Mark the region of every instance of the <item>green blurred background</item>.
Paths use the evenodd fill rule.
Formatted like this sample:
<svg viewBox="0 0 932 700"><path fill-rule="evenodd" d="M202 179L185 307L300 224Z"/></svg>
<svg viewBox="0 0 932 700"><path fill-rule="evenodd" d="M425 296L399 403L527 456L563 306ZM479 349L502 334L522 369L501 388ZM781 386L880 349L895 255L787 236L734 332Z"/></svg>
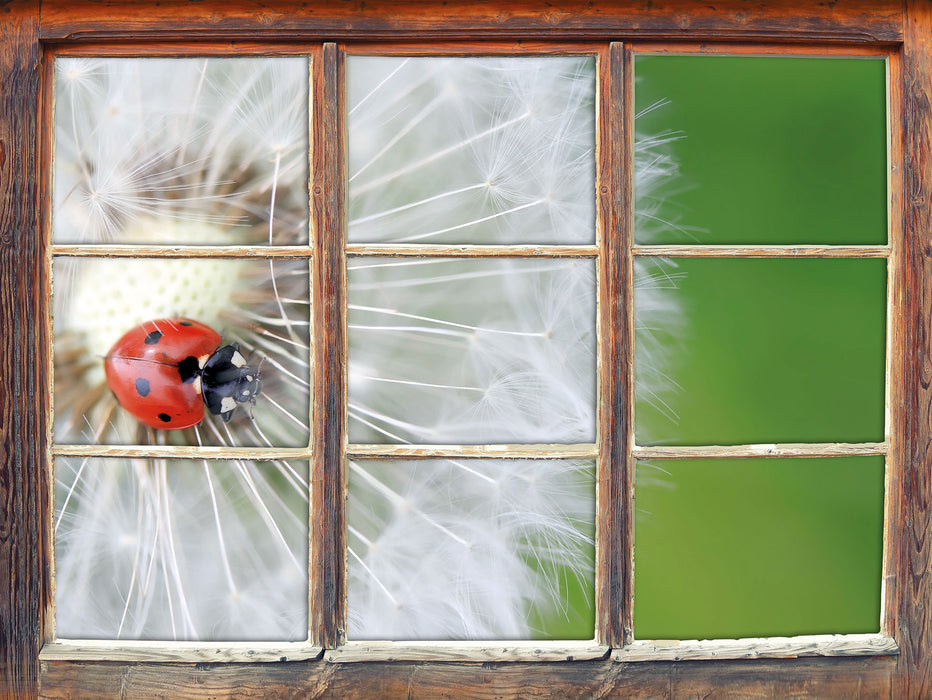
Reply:
<svg viewBox="0 0 932 700"><path fill-rule="evenodd" d="M639 638L703 638L877 631L879 626L884 462L882 456L840 459L696 460L643 463L637 467L635 555L635 636ZM658 214L684 228L639 243L768 244L884 244L887 238L885 61L877 59L689 56L638 56L635 61L637 126L643 134L674 133L682 136L668 144L682 174L668 190ZM884 440L885 260L752 260L683 258L670 267L681 312L650 329L668 342L667 374L681 389L665 396L667 407L639 394L635 407L638 444L727 444L773 442L859 442Z"/></svg>
<svg viewBox="0 0 932 700"><path fill-rule="evenodd" d="M681 177L671 184L659 215L695 230L691 237L671 228L661 239L647 240L636 234L639 243L794 244L883 244L887 240L885 60L878 59L694 56L637 56L635 63L635 91L636 127L639 133L651 135L666 133L682 136L671 144L672 153L680 165Z"/></svg>

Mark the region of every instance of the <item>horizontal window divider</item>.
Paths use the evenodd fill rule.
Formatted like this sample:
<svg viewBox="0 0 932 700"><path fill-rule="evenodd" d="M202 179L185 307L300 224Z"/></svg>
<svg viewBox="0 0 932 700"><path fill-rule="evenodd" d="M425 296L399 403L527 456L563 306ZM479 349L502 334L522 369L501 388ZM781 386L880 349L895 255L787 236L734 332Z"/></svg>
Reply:
<svg viewBox="0 0 932 700"><path fill-rule="evenodd" d="M806 57L887 57L891 52L891 44L835 45L813 43L793 46L790 51L785 43L757 42L744 43L732 42L677 42L673 44L665 42L639 41L630 43L631 51L637 55L677 55L692 56L724 54L730 56L783 56L790 55L795 58Z"/></svg>
<svg viewBox="0 0 932 700"><path fill-rule="evenodd" d="M774 457L823 457L846 456L887 455L889 448L888 442L880 443L785 443L751 444L728 446L635 446L632 450L633 456L638 460L661 459L737 458Z"/></svg>
<svg viewBox="0 0 932 700"><path fill-rule="evenodd" d="M52 256L69 257L84 257L141 258L248 258L265 259L269 258L292 259L311 258L313 250L310 246L215 246L159 245L52 245L51 250Z"/></svg>
<svg viewBox="0 0 932 700"><path fill-rule="evenodd" d="M427 57L439 55L443 57L510 56L581 56L598 54L604 42L547 41L542 39L514 41L492 39L479 42L473 41L453 40L435 43L413 42L351 40L343 46L346 55L375 56Z"/></svg>
<svg viewBox="0 0 932 700"><path fill-rule="evenodd" d="M100 661L189 663L220 662L225 663L306 661L320 659L324 649L306 642L188 641L110 640L61 640L45 643L40 652L40 661Z"/></svg>
<svg viewBox="0 0 932 700"><path fill-rule="evenodd" d="M644 257L717 257L770 258L886 258L891 256L891 247L887 245L782 245L763 246L742 245L633 245L632 250L633 256Z"/></svg>
<svg viewBox="0 0 932 700"><path fill-rule="evenodd" d="M101 457L191 459L270 461L283 460L306 460L311 458L311 449L307 447L299 448L206 446L140 445L117 446L113 445L52 445L51 450L52 455L58 457Z"/></svg>
<svg viewBox="0 0 932 700"><path fill-rule="evenodd" d="M214 42L192 41L173 41L161 45L136 41L114 43L106 40L91 39L86 43L63 43L55 46L55 57L87 56L93 58L135 58L220 57L308 57L322 43L322 39L302 41L261 41L252 36L251 40L232 41L228 40L218 40Z"/></svg>
<svg viewBox="0 0 932 700"><path fill-rule="evenodd" d="M779 658L791 658L821 656L849 656L894 655L899 654L899 648L894 638L881 634L873 634L811 635L784 637L702 640L667 640L635 641L623 647L612 650L611 659L620 662L671 661Z"/></svg>
<svg viewBox="0 0 932 700"><path fill-rule="evenodd" d="M554 444L488 445L392 445L370 444L350 444L347 448L347 458L382 460L399 459L466 458L531 459L592 459L598 455L597 444L576 444L572 445Z"/></svg>
<svg viewBox="0 0 932 700"><path fill-rule="evenodd" d="M407 661L490 662L517 661L583 661L607 659L611 651L609 647L592 641L543 640L538 641L488 640L478 641L459 641L351 642L324 652L324 659L329 662L340 663Z"/></svg>
<svg viewBox="0 0 932 700"><path fill-rule="evenodd" d="M479 258L504 257L523 258L596 258L600 252L597 245L441 245L432 244L416 245L400 244L396 245L384 244L347 244L345 253L350 257L456 257Z"/></svg>

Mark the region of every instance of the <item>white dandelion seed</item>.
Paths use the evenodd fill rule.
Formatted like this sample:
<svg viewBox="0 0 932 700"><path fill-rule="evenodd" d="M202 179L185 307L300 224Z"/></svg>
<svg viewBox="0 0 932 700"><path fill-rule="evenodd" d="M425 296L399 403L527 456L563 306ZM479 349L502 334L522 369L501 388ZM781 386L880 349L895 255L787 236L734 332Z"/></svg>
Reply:
<svg viewBox="0 0 932 700"><path fill-rule="evenodd" d="M279 261L56 259L54 267L56 443L306 446L310 421L310 308L307 263ZM303 243L308 240L307 60L290 58L203 59L58 59L53 227L57 243L250 245ZM495 243L594 243L594 62L587 58L398 59L352 57L349 61L349 235L352 242ZM349 260L349 435L351 442L402 443L595 442L595 263L590 260L393 260L358 258ZM198 639L304 639L307 632L308 467L306 463L58 458L56 464L57 633L62 637ZM573 622L571 636L592 637L594 465L588 460L435 460L419 462L353 462L348 465L349 638L523 638L549 636L553 619ZM210 417L190 430L163 432L142 427L116 404L103 382L101 359L115 339L142 320L179 315L198 318L262 358L262 387L252 419L242 409L230 425ZM668 390L657 315L675 318L676 308L663 292L669 266L637 263L638 327L638 387L660 404ZM676 172L661 139L638 140L638 216L655 223L650 195Z"/></svg>

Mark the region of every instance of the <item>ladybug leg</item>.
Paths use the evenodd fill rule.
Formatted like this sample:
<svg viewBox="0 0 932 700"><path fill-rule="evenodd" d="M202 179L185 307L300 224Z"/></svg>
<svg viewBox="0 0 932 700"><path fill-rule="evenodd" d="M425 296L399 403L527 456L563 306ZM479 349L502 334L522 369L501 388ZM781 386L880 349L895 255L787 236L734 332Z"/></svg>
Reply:
<svg viewBox="0 0 932 700"><path fill-rule="evenodd" d="M261 379L261 372L262 366L266 359L267 358L263 355L260 360L256 368L256 379ZM259 395L261 392L261 383L257 383L255 392L254 397ZM253 406L255 403L255 398L253 398Z"/></svg>

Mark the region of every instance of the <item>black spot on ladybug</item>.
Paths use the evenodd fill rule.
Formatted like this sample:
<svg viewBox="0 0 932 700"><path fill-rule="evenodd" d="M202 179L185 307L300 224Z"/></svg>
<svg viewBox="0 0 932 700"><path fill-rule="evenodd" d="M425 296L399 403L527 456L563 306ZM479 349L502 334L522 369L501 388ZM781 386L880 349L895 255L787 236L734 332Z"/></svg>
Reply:
<svg viewBox="0 0 932 700"><path fill-rule="evenodd" d="M146 337L144 341L145 345L152 345L157 344L164 334L161 331L157 330L149 333Z"/></svg>
<svg viewBox="0 0 932 700"><path fill-rule="evenodd" d="M181 320L180 325L185 326L190 326L194 325L190 322L188 321L182 321Z"/></svg>
<svg viewBox="0 0 932 700"><path fill-rule="evenodd" d="M137 392L140 396L144 397L148 395L150 391L150 384L148 380L144 378L137 378L135 381L135 387Z"/></svg>
<svg viewBox="0 0 932 700"><path fill-rule="evenodd" d="M171 416L168 416L170 415L164 413L160 413L159 415L158 413L158 418L163 422L167 423L171 421Z"/></svg>
<svg viewBox="0 0 932 700"><path fill-rule="evenodd" d="M189 383L193 382L200 372L199 360L193 356L189 356L178 364L179 373L183 383Z"/></svg>

